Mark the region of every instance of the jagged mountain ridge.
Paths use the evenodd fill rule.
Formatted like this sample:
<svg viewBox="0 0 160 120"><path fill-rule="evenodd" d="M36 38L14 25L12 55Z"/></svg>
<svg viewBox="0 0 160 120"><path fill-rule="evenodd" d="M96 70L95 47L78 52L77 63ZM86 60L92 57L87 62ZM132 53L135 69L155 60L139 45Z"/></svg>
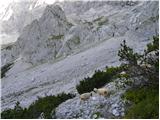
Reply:
<svg viewBox="0 0 160 120"><path fill-rule="evenodd" d="M0 10L1 25L3 29L1 29L2 34L3 33L7 33L7 34L16 32L21 33L24 27L29 24L35 19L38 19L42 14L44 10L48 3L43 0L33 0L29 1L23 0L20 1L10 1L8 5L3 5L1 9Z"/></svg>
<svg viewBox="0 0 160 120"><path fill-rule="evenodd" d="M55 28L47 28L47 24L45 25L46 29L51 29L49 30L50 31L44 30L44 38L42 37L41 39L47 39L48 44L50 44L49 40L52 36L53 34L56 38L56 36L60 36L64 38L61 39L64 39L63 44L61 41L61 46L59 43L60 48L57 48L51 52L50 51L53 60L55 57L66 56L66 54L69 54L71 50L78 46L83 47L85 43L85 45L94 41L108 39L114 36L120 36L124 35L127 30L131 30L138 29L137 24L133 23L137 21L138 24L140 24L144 21L138 20L138 16L133 15L128 23L127 25L126 23L127 19L116 21L116 18L119 17L116 12L114 13L115 15L109 19L110 15L110 14L105 12L108 10L113 11L117 11L117 9L122 9L121 12L123 13L123 9L128 9L124 7L124 3L126 2L120 2L120 4L116 4L118 3L116 2L111 3L114 5L114 9L108 5L111 2L103 2L105 3L94 2L88 3L90 4L97 5L95 9L99 6L105 9L103 9L97 10L100 12L91 12L87 5L88 11L84 14L82 13L79 18L77 15L73 16L71 12L71 16L75 17L71 17L73 21L75 19L74 18L78 18L80 21L78 23L72 24L66 20L65 21L72 26L70 30L65 34L67 35L61 34L57 35L57 33L53 33L51 31ZM29 30L25 30L19 38L20 39L24 39L23 42L28 37L23 37L23 35L30 36L29 33L25 33L25 31L31 31ZM86 2L76 2L74 3L69 3L72 5L79 3L80 5L78 6L84 6L83 4ZM127 5L133 6L134 10L134 5L131 1L131 5L127 2L126 1ZM34 62L43 61L41 62L45 61L41 59L42 57L39 60ZM33 63L33 57L30 58L30 62L32 61ZM125 14L120 14L125 17L128 13ZM156 15L149 15L152 16L156 19ZM18 43L18 44L22 42L21 41L19 39ZM136 13L136 12L132 10L131 12L133 11L133 14ZM64 4L64 10L66 5L67 4ZM147 20L148 18L147 17L143 20ZM142 33L147 35L149 33ZM39 33L34 34L41 34L39 30ZM89 14L87 13L90 13L89 17L87 17ZM34 25L34 23L30 25L30 26ZM39 39L38 35L36 39ZM130 16L131 15L128 15L128 19ZM142 4L143 6L143 3L139 4L141 5ZM22 47L23 50L23 44L21 47ZM44 21L42 20L42 22L46 22ZM35 40L33 41L37 41L39 40ZM146 29L150 28L148 27L149 28L144 28ZM46 33L45 32L47 31L48 33ZM49 34L48 34L50 32L52 33ZM137 4L137 2L134 3ZM71 8L74 9L74 8L75 7ZM103 16L104 13L105 16ZM28 27L25 28L28 29ZM147 32L147 31L148 30L144 31ZM102 4L102 3L103 3L103 7ZM149 13L148 11L147 14ZM39 28L42 29L44 28ZM73 40L76 39L75 41ZM27 54L30 55L32 54Z"/></svg>
<svg viewBox="0 0 160 120"><path fill-rule="evenodd" d="M11 42L15 42L23 30L24 27L29 24L35 19L38 19L42 14L47 4L45 1L35 0L28 1L24 0L19 0L21 1L7 1L10 3L7 5L1 5L0 14L0 25L1 23L0 30L0 36L2 40L2 43L0 44L6 44Z"/></svg>
<svg viewBox="0 0 160 120"><path fill-rule="evenodd" d="M107 65L118 65L117 50L119 49L119 45L122 40L126 39L132 47L134 47L140 52L149 40L148 38L156 34L155 30L159 20L155 17L159 14L156 6L157 2L140 2L132 6L126 6L124 7L118 4L116 7L107 3L102 6L98 7L93 10L92 9L80 14L79 18L73 14L71 18L66 14L66 16L62 10L66 11L62 6L63 10L58 5L48 6L42 16L39 20L35 20L29 25L24 28L23 32L11 50L2 50L2 63L5 64L14 61L14 65L7 74L7 78L3 78L2 85L2 108L12 107L17 100L19 100L23 106L27 106L36 99L37 96L43 96L46 94L56 94L63 91L68 92L75 91L75 85L83 78L87 75L91 75L95 69L102 68L102 69ZM51 62L68 54L72 55L56 63ZM56 44L58 48L50 47L46 47L48 39L52 41L47 44L52 46ZM60 17L59 19L50 11L55 11ZM82 21L77 21L72 18L77 18ZM63 26L58 26L59 21ZM33 67L37 64L38 62L39 66ZM53 38L59 38L54 40ZM7 54L6 58L4 54ZM91 16L96 16L95 18Z"/></svg>

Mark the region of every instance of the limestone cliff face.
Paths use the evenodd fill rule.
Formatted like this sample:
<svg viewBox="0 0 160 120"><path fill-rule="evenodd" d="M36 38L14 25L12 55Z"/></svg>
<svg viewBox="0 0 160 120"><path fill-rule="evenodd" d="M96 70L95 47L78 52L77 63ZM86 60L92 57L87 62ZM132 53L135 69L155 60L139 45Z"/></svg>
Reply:
<svg viewBox="0 0 160 120"><path fill-rule="evenodd" d="M70 26L62 9L57 5L52 5L54 6L47 6L42 16L39 20L35 20L29 25L25 28L22 34L19 38L17 42L19 45L21 53L20 53L23 60L23 61L32 63L33 64L40 62L41 63L55 58L57 52L61 47L63 38Z"/></svg>
<svg viewBox="0 0 160 120"><path fill-rule="evenodd" d="M37 63L38 62L44 62L57 57L65 56L74 53L78 49L82 50L85 46L89 46L90 44L109 39L113 37L120 37L125 35L130 32L133 33L144 34L149 37L152 34L156 34L156 29L159 29L154 25L157 24L157 16L158 10L154 8L156 6L156 2L154 3L148 2L101 2L79 2L79 7L77 2L75 3L71 3L72 7L72 11L74 9L80 8L85 10L85 13L79 12L79 17L73 15L72 18L79 18L80 20L77 24L76 21L72 23L66 18L64 11L60 7L56 6L48 6L39 21L35 21L28 27L20 38L25 40L27 48L29 50L22 50L23 52L22 56L25 56L27 62ZM34 43L31 46L32 50L28 48L30 46L30 42ZM67 12L68 9L64 7L64 10ZM33 35L31 31L35 31ZM76 14L79 11L77 9ZM95 11L92 10L94 7ZM152 9L151 11L147 9ZM152 30L147 30L150 28ZM26 41L25 39L30 39ZM26 32L29 31L30 33Z"/></svg>
<svg viewBox="0 0 160 120"><path fill-rule="evenodd" d="M36 64L40 64L45 62L59 58L64 57L73 53L76 53L90 47L94 44L100 43L102 41L115 37L129 36L134 34L138 34L142 36L149 37L153 35L158 33L158 11L157 2L129 2L72 2L56 3L53 5L47 6L42 15L40 19L36 19L29 25L24 28L22 33L15 44L17 53L9 53L13 56L10 61L9 58L5 58L6 62L2 59L2 64L16 59L20 57L23 62L31 63L32 65Z"/></svg>
<svg viewBox="0 0 160 120"><path fill-rule="evenodd" d="M21 33L23 29L26 25L31 23L33 20L38 18L42 15L43 11L45 8L47 4L45 2L40 4L39 5L40 0L32 0L30 1L23 0L19 1L8 1L11 2L7 5L5 5L1 8L0 9L0 22L2 29L0 29L0 32L6 34Z"/></svg>

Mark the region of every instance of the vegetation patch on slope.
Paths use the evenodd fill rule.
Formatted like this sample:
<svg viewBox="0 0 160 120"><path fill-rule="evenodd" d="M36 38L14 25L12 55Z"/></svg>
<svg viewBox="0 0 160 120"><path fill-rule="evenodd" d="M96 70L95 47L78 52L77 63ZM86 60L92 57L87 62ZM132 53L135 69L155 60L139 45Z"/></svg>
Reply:
<svg viewBox="0 0 160 120"><path fill-rule="evenodd" d="M131 101L131 105L126 112L125 118L134 119L157 119L159 114L159 97L158 88L157 90L154 88L147 87L143 87L141 88L131 89L126 92L123 97L128 100Z"/></svg>
<svg viewBox="0 0 160 120"><path fill-rule="evenodd" d="M60 104L65 101L74 97L76 95L70 94L61 93L56 96L47 96L43 98L40 98L33 103L27 108L22 108L19 104L19 103L18 101L14 109L12 109L4 110L1 114L1 118L4 119L30 119L34 118L35 119L39 117L43 113L44 116L42 117L47 118L52 118L52 116L54 113L54 109Z"/></svg>
<svg viewBox="0 0 160 120"><path fill-rule="evenodd" d="M95 74L90 78L91 77L85 78L83 79L85 80L80 81L80 84L76 86L77 91L81 94L87 92L91 92L94 88L98 88L102 87L106 84L110 82L111 82L111 80L115 78L116 76L117 78L116 74L117 75L126 68L123 66L119 66L121 67L112 67L106 68L106 71L99 71L101 70L95 71Z"/></svg>
<svg viewBox="0 0 160 120"><path fill-rule="evenodd" d="M129 80L130 78L138 77L140 84L132 83L129 81L128 86L129 84L130 88L124 95L123 98L131 102L126 110L126 112L124 118L147 118L145 119L154 118L158 118L159 116L159 92L158 90L159 82L159 39L158 35L153 37L153 42L147 45L147 49L144 50L143 54L139 54L134 52L132 48L128 47L125 40L124 41L121 45L121 49L118 52L118 56L120 57L120 61L124 62L120 67L116 67L106 68L106 71L96 71L94 75L90 78L90 77L84 79L84 80L80 81L80 84L76 86L77 90L80 94L87 92L91 92L94 88L99 88L105 85L110 82L117 77L120 77L118 78L124 77ZM122 74L118 74L123 71L126 71L126 74L120 75Z"/></svg>
<svg viewBox="0 0 160 120"><path fill-rule="evenodd" d="M123 98L130 101L131 103L126 111L124 118L137 119L155 119L159 118L159 71L159 37L153 37L153 42L147 45L147 48L148 49L144 50L144 54L140 55L138 53L134 53L132 49L126 46L125 40L123 44L121 44L122 49L119 52L120 60L123 61L127 61L128 66L128 71L130 74L130 76L140 76L143 78L138 80L142 83L141 84L137 86L137 85L132 86L124 95Z"/></svg>
<svg viewBox="0 0 160 120"><path fill-rule="evenodd" d="M57 39L61 39L65 36L63 35L53 35L48 39L51 40Z"/></svg>
<svg viewBox="0 0 160 120"><path fill-rule="evenodd" d="M96 19L92 21L96 23L100 26L101 26L108 22L109 20L105 17L103 16Z"/></svg>

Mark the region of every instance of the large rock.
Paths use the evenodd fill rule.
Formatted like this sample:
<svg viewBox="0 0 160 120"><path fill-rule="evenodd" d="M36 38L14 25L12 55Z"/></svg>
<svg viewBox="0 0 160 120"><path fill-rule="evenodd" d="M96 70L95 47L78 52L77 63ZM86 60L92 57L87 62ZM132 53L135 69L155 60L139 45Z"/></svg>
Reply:
<svg viewBox="0 0 160 120"><path fill-rule="evenodd" d="M20 54L23 61L33 64L46 62L47 61L55 58L57 51L61 48L62 44L63 37L68 29L69 29L69 24L63 11L58 5L55 5L51 6L47 6L42 16L39 20L34 20L30 25L26 26L21 36L18 38L17 45L19 45L19 49L21 52Z"/></svg>

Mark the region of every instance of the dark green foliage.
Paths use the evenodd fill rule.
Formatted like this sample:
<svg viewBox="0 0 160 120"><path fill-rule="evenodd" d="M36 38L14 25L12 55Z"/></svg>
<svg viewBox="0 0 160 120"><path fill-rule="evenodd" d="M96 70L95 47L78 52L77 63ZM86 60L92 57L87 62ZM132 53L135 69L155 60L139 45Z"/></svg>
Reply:
<svg viewBox="0 0 160 120"><path fill-rule="evenodd" d="M155 35L153 38L153 42L147 45L147 50L144 51L145 53L144 57L144 61L147 65L148 64L152 66L150 68L146 68L145 71L143 68L143 72L144 70L146 74L145 73L146 77L151 81L149 81L151 85L155 85L154 86L156 85L158 88L159 84L159 37L155 37Z"/></svg>
<svg viewBox="0 0 160 120"><path fill-rule="evenodd" d="M153 42L148 44L147 47L147 51L145 52L149 53L150 52L159 50L159 37L154 36L153 38Z"/></svg>
<svg viewBox="0 0 160 120"><path fill-rule="evenodd" d="M103 86L107 83L108 83L112 80L115 75L116 77L116 74L120 73L123 69L123 67L109 67L111 68L106 68L106 71L105 72L101 71L97 70L99 71L95 71L95 73L90 79L89 77L84 79L85 80L80 81L80 84L76 86L77 91L81 94L87 92L93 91L94 88L99 88Z"/></svg>
<svg viewBox="0 0 160 120"><path fill-rule="evenodd" d="M139 60L142 56L137 53L134 53L133 50L134 49L132 49L126 45L126 41L124 40L122 45L121 43L121 48L118 52L118 56L121 58L118 60L122 61L126 61L130 64L133 65L137 65L137 60Z"/></svg>
<svg viewBox="0 0 160 120"><path fill-rule="evenodd" d="M159 95L158 90L155 90L155 88L145 87L141 88L132 89L128 90L123 97L126 99L131 101L132 103L132 104L126 112L125 118L136 119L158 119L159 111Z"/></svg>
<svg viewBox="0 0 160 120"><path fill-rule="evenodd" d="M14 63L9 63L5 65L1 68L1 78L5 77L6 72L10 69L13 64Z"/></svg>
<svg viewBox="0 0 160 120"><path fill-rule="evenodd" d="M132 86L133 82L133 81L127 78L128 79L124 81L124 84L131 86Z"/></svg>
<svg viewBox="0 0 160 120"><path fill-rule="evenodd" d="M140 55L136 53L134 53L132 49L126 46L125 40L123 44L121 44L122 49L120 50L118 54L121 60L127 61L129 63L125 63L129 66L127 71L129 75L133 74L136 78L139 75L144 78L142 79L138 79L143 83L138 86L132 86L132 89L128 90L123 97L128 100L132 103L126 112L125 118L130 118L138 119L136 118L147 119L155 119L159 117L159 93L158 89L159 85L159 43L159 37L153 37L153 42L147 45L147 49L145 51L144 49L144 54ZM137 64L137 61L139 61L139 64Z"/></svg>
<svg viewBox="0 0 160 120"><path fill-rule="evenodd" d="M153 37L153 42L147 45L147 49L145 51L144 49L144 54L140 55L138 53L134 53L132 48L131 50L131 48L127 46L125 41L124 40L122 45L121 43L121 48L118 53L119 58L120 56L120 61L124 61L127 62L128 67L129 66L127 71L128 71L129 74L133 76L143 76L143 79L147 79L144 81L141 81L145 84L152 85L159 85L159 52L159 37ZM145 64L146 66L145 68L144 66ZM148 66L150 66L151 67L146 67ZM147 80L149 81L146 82L146 80ZM150 55L151 54L153 55Z"/></svg>
<svg viewBox="0 0 160 120"><path fill-rule="evenodd" d="M6 110L1 113L1 118L4 119L8 119L6 118L12 119L17 118L18 119L23 118L24 111L22 107L19 106L19 102L17 102L15 107L13 108L15 109L10 109Z"/></svg>
<svg viewBox="0 0 160 120"><path fill-rule="evenodd" d="M60 104L65 101L74 97L74 95L70 94L61 93L56 96L47 96L43 98L40 98L30 105L29 108L24 108L24 110L21 106L20 108L18 101L14 109L10 109L6 110L1 113L1 117L4 119L19 119L17 118L25 119L38 118L42 112L44 113L44 117L47 118L51 118L51 113L53 113L55 112L51 110L53 110Z"/></svg>
<svg viewBox="0 0 160 120"><path fill-rule="evenodd" d="M61 93L63 94L60 94L56 96L47 96L44 98L40 98L31 105L30 106L28 109L28 114L32 115L31 116L31 118L37 118L40 114L40 113L44 112L45 119L46 118L51 118L50 114L54 108L55 108L61 103L67 100L68 99L74 98L73 97L73 95L69 94Z"/></svg>

